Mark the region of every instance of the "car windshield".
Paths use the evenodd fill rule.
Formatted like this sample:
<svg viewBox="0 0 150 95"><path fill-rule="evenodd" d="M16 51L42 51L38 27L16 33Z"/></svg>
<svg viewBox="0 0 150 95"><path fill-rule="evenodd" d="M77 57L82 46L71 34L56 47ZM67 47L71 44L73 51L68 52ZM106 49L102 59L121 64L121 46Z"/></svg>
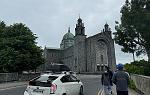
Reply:
<svg viewBox="0 0 150 95"><path fill-rule="evenodd" d="M56 79L57 78L59 77L56 76L42 76L40 77L36 80L34 81L46 82L48 81L52 81Z"/></svg>
<svg viewBox="0 0 150 95"><path fill-rule="evenodd" d="M29 85L32 86L37 86L50 87L52 82L53 81L59 77L57 76L41 76L29 82Z"/></svg>

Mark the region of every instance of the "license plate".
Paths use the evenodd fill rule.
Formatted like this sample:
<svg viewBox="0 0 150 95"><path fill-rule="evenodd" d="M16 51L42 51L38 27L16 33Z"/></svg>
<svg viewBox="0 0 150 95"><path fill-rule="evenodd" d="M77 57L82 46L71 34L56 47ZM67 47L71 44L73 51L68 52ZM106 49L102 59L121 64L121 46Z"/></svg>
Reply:
<svg viewBox="0 0 150 95"><path fill-rule="evenodd" d="M39 93L43 93L45 91L42 89L34 89L33 92Z"/></svg>

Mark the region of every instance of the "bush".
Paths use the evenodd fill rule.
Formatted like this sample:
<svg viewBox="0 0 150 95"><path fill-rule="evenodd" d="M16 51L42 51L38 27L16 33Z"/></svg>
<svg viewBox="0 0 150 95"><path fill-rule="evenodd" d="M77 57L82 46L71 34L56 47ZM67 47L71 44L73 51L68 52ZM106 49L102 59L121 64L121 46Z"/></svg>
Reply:
<svg viewBox="0 0 150 95"><path fill-rule="evenodd" d="M126 63L125 66L124 66L126 71L130 73L143 75L150 76L150 71L149 73L150 67L150 63L144 60L139 60L141 61L130 62L132 63Z"/></svg>
<svg viewBox="0 0 150 95"><path fill-rule="evenodd" d="M129 88L134 89L132 90L136 90L136 86L134 81L131 79L129 81Z"/></svg>

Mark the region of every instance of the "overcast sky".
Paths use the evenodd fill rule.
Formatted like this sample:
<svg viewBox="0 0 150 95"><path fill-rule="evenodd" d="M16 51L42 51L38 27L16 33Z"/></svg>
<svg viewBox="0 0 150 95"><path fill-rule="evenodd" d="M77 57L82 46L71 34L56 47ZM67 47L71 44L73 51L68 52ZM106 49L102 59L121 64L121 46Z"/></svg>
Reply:
<svg viewBox="0 0 150 95"><path fill-rule="evenodd" d="M38 38L37 42L39 46L57 47L58 48L62 39L63 35L68 32L67 31L69 26L71 27L71 31L74 35L74 31L75 25L79 16L79 13L85 25L86 33L87 36L91 36L96 34L100 32L103 28L105 23L107 22L114 33L115 29L114 30L115 25L115 21L120 21L120 10L125 1L126 0L0 0L0 20L1 20L5 21L7 25L20 22L26 24ZM126 63L132 61L132 55L126 54L120 51L120 46L115 45L116 55L116 59L117 63L121 62L122 63Z"/></svg>

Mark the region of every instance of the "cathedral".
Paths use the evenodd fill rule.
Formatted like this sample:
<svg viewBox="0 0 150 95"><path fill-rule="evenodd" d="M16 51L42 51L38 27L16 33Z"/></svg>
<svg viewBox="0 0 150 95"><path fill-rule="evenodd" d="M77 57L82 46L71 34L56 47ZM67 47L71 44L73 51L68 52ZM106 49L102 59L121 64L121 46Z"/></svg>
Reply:
<svg viewBox="0 0 150 95"><path fill-rule="evenodd" d="M81 18L79 16L75 29L75 35L72 34L69 28L67 33L64 35L62 40L60 44L60 48L55 48L45 47L44 50L44 58L46 59L46 63L44 64L43 69L44 70L48 64L59 63L67 65L71 70L80 73L88 72L91 73L98 73L104 70L104 66L108 66L113 70L115 70L116 63L115 56L114 42L112 38L112 32L110 29L108 24L107 23L104 25L104 29L100 32L99 33L92 36L87 37L85 33L85 28L84 23L83 23Z"/></svg>

